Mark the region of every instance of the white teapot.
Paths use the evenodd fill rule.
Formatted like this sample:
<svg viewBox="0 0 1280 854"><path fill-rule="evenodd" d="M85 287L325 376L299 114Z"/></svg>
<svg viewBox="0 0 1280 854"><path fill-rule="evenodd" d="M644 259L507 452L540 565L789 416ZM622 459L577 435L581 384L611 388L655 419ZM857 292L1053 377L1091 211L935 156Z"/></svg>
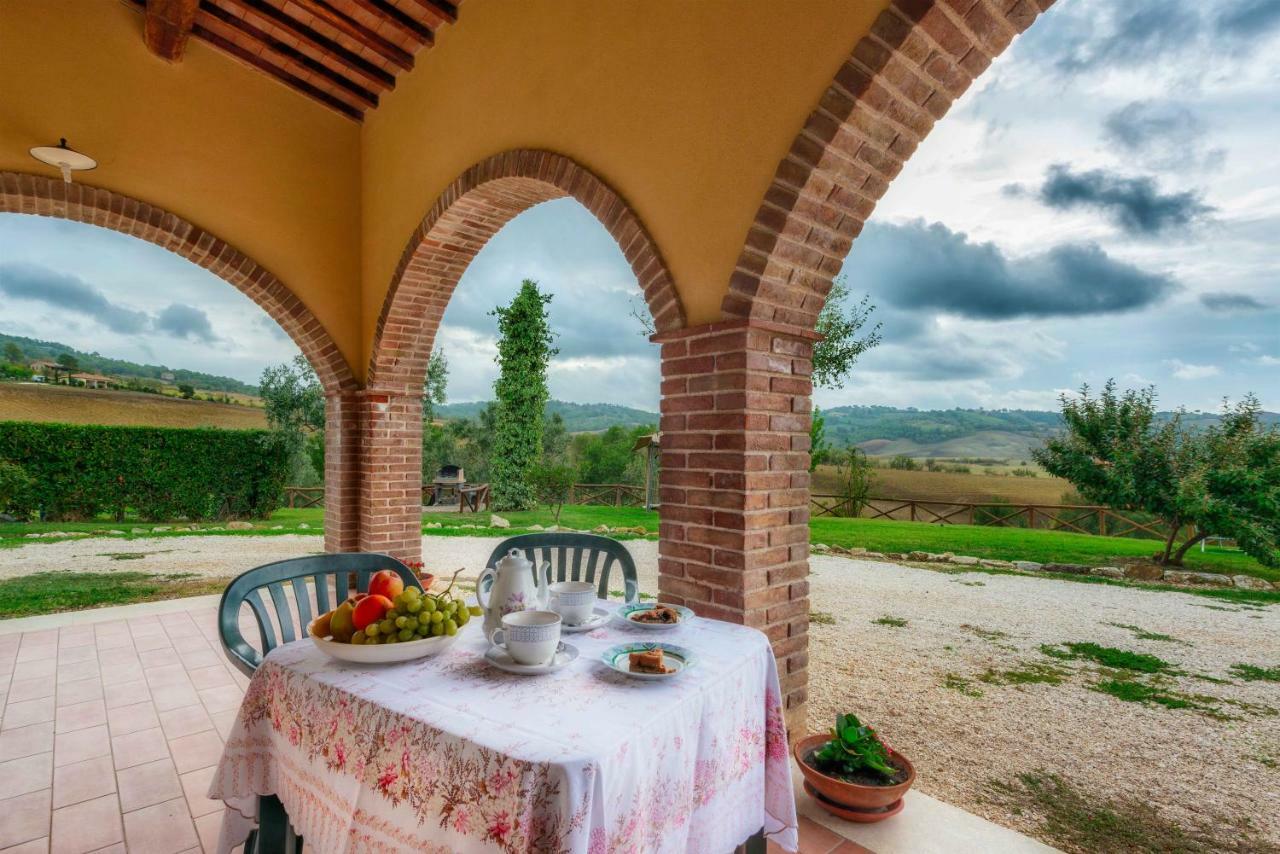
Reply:
<svg viewBox="0 0 1280 854"><path fill-rule="evenodd" d="M476 590L478 603L484 612L483 633L488 636L501 625L502 617L512 612L528 610L545 610L548 604L551 563L546 561L535 576L533 564L516 549L511 549L508 555L497 561L495 567L487 567L479 577Z"/></svg>

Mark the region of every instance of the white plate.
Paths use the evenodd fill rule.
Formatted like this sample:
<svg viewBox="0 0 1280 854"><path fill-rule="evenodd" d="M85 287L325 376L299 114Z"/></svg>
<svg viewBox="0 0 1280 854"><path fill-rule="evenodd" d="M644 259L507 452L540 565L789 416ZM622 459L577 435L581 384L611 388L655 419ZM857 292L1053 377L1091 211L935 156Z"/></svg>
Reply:
<svg viewBox="0 0 1280 854"><path fill-rule="evenodd" d="M695 615L693 611L687 607L657 602L643 602L639 603L624 604L615 611L616 618L630 626L649 631L668 631L678 628L693 619ZM677 612L680 617L677 623L645 623L630 619L630 614L654 609L659 606L669 608Z"/></svg>
<svg viewBox="0 0 1280 854"><path fill-rule="evenodd" d="M613 670L631 678L650 681L658 681L670 679L679 675L695 663L695 658L692 651L677 645L665 643L650 643L638 642L617 645L606 650L600 657L604 664ZM651 650L660 647L664 653L664 663L671 671L664 674L641 672L634 672L630 669L629 656L631 652Z"/></svg>
<svg viewBox="0 0 1280 854"><path fill-rule="evenodd" d="M569 633L579 633L593 630L603 625L607 620L609 615L608 611L602 608L595 608L591 616L587 620L580 624L572 625L566 623L562 624L562 632Z"/></svg>
<svg viewBox="0 0 1280 854"><path fill-rule="evenodd" d="M322 652L336 659L362 664L396 663L432 656L444 651L456 641L462 630L452 636L447 635L391 644L359 645L338 642L315 636L308 625L308 635L312 641Z"/></svg>
<svg viewBox="0 0 1280 854"><path fill-rule="evenodd" d="M564 668L578 658L579 652L575 646L561 642L557 651L551 662L538 665L526 665L515 662L504 648L496 646L491 646L484 656L487 662L498 669L508 672L521 675L539 675L552 673Z"/></svg>

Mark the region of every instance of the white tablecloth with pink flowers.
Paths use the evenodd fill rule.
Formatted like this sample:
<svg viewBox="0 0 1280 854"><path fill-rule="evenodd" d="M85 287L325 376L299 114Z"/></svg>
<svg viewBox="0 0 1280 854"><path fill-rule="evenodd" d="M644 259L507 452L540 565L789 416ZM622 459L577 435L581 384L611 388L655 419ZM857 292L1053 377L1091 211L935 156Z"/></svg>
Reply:
<svg viewBox="0 0 1280 854"><path fill-rule="evenodd" d="M268 655L250 683L211 786L209 796L226 802L219 851L226 852L244 840L254 821L257 794L277 794L310 851L517 852L727 852L761 829L786 850L798 847L796 813L775 662L766 638L758 631L718 621L697 619L662 636L612 620L592 633L563 636L581 651L578 660L557 673L535 677L506 674L484 663L485 642L477 625L439 656L402 664L371 666L340 663L324 656L308 639L281 646ZM665 639L695 651L696 665L675 679L657 683L629 679L600 663L601 652L619 642Z"/></svg>

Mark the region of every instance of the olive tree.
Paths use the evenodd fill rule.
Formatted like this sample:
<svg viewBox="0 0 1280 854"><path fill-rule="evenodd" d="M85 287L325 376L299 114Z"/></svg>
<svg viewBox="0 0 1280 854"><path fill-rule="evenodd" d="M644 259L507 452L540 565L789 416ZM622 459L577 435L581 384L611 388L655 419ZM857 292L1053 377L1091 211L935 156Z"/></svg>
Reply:
<svg viewBox="0 0 1280 854"><path fill-rule="evenodd" d="M1225 402L1219 422L1197 432L1184 425L1180 412L1163 419L1155 409L1155 388L1119 392L1110 380L1096 398L1085 385L1078 397L1063 396L1061 402L1065 433L1050 439L1033 456L1048 473L1069 480L1086 500L1120 509L1145 511L1159 518L1169 532L1162 551L1153 557L1160 564L1181 565L1188 550L1207 536L1228 537L1264 565L1280 566L1280 430L1262 425L1260 403L1252 394L1233 406Z"/></svg>

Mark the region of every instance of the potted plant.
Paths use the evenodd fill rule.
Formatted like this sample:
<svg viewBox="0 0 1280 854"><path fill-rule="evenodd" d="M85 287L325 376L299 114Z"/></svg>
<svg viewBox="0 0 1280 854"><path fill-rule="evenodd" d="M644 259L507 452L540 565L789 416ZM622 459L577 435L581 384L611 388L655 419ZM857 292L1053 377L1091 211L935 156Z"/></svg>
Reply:
<svg viewBox="0 0 1280 854"><path fill-rule="evenodd" d="M916 773L910 761L889 747L871 727L864 725L855 714L837 715L836 725L830 734L815 734L796 742L794 755L805 778L805 789L824 809L840 818L858 822L874 822L883 820L902 811L902 797L915 781Z"/></svg>

